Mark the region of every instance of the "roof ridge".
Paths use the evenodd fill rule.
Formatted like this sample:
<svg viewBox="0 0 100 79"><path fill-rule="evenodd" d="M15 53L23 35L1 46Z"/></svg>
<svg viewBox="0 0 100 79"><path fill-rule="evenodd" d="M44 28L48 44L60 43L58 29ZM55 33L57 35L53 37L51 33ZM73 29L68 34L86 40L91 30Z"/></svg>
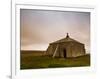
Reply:
<svg viewBox="0 0 100 79"><path fill-rule="evenodd" d="M78 41L73 39L73 38L67 37L69 38L63 38L59 40L55 41L49 44L57 43L68 42L69 42L73 41L79 43L81 42ZM82 42L81 44L83 44Z"/></svg>

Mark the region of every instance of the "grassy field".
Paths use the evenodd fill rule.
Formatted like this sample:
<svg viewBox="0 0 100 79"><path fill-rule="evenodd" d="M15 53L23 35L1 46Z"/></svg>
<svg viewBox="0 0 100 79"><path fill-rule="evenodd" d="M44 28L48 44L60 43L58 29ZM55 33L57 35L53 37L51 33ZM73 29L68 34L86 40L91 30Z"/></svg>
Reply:
<svg viewBox="0 0 100 79"><path fill-rule="evenodd" d="M86 66L90 66L90 55L88 54L84 56L73 58L65 58L67 59L61 58L54 58L46 56L43 56L43 54L44 51L39 51L35 51L35 53L31 51L30 53L25 52L21 52L21 69L34 69L47 68L51 68L66 67L79 67ZM40 53L41 52L42 52L42 54Z"/></svg>

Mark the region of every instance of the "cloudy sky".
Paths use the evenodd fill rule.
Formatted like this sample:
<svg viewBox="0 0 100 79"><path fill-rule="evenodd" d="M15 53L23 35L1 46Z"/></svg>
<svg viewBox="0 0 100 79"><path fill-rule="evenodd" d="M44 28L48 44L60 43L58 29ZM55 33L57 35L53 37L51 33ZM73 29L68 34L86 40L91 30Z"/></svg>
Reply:
<svg viewBox="0 0 100 79"><path fill-rule="evenodd" d="M69 33L69 36L74 39L80 42L85 44L85 47L88 52L89 52L90 48L90 13L86 12L77 12L61 11L52 11L42 10L26 9L21 9L20 12L20 17L21 25L20 23L21 29L21 50L46 50L49 44L50 43L66 37L66 33Z"/></svg>

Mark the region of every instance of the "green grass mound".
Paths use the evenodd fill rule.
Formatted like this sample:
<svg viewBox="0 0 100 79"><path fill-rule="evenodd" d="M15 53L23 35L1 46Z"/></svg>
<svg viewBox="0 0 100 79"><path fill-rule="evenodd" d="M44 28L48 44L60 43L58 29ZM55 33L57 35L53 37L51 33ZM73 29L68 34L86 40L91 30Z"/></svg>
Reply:
<svg viewBox="0 0 100 79"><path fill-rule="evenodd" d="M20 59L21 63L21 66L20 64L21 69L33 69L48 68L54 68L69 67L81 67L90 66L90 55L89 54L84 56L73 58L65 58L67 59L61 58L54 58L46 56L40 56L26 55L22 54L24 55L21 55L21 61Z"/></svg>

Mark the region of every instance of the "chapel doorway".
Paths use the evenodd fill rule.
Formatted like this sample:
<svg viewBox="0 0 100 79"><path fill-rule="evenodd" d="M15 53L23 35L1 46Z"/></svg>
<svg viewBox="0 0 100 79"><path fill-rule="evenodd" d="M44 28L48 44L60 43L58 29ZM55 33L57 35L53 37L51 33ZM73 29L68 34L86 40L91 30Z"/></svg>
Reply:
<svg viewBox="0 0 100 79"><path fill-rule="evenodd" d="M66 50L64 47L63 52L63 57L66 58L67 57L66 54L67 56Z"/></svg>

